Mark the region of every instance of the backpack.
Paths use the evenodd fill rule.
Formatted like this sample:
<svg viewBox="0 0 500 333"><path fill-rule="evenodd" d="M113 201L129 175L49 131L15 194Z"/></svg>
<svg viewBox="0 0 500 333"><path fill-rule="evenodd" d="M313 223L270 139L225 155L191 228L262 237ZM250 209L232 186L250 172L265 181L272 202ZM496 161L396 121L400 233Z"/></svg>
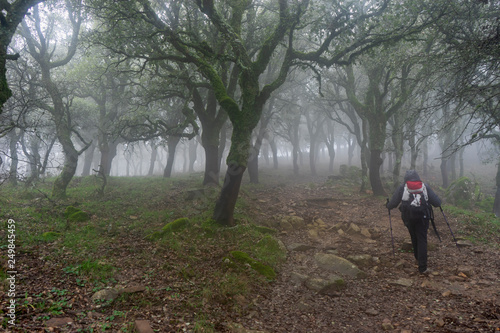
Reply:
<svg viewBox="0 0 500 333"><path fill-rule="evenodd" d="M402 200L402 204L400 208L404 218L409 219L430 219L427 190L424 183L420 181L408 181L405 183L404 190Z"/></svg>

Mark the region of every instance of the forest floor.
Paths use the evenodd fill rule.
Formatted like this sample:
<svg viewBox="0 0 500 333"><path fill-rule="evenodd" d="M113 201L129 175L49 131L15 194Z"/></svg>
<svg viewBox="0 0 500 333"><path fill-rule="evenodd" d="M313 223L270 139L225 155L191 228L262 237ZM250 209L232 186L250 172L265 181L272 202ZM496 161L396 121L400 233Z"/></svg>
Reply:
<svg viewBox="0 0 500 333"><path fill-rule="evenodd" d="M289 177L281 177L264 185L244 186L241 195L245 204L237 207L240 224L251 222L269 226L279 218L294 216L304 220L303 227L279 229L275 236L288 248L286 258L276 265L277 276L271 283L263 280L246 281L243 275L222 275L219 270L229 251L237 249L234 244L224 243L228 238L239 238L229 233L201 244L197 239L178 236L167 241L153 241L147 238L137 221L150 218L148 224L151 228L164 226L166 220L116 207L122 211L108 215L102 207L95 205L91 221L82 227L90 239L78 240L81 244L71 247L68 234L62 239L39 240L18 248L16 255L16 325L8 325L9 283L5 281L0 291L3 325L5 332L148 332L148 326L157 332L235 332L239 333L276 332L353 332L362 333L387 331L402 332L500 332L500 234L487 229L480 231L464 215L447 213L448 221L461 246L457 247L441 212L436 209L436 222L442 242L429 229L429 267L433 272L425 276L418 274L413 254L404 248L410 238L397 210L392 211L391 221L395 250L393 254L388 213L384 206L385 199L357 192L355 184L341 180L314 179L298 184ZM327 254L345 258L356 255L361 259L355 263L363 273L362 277L341 276L346 284L333 292L323 292L314 289L308 281L325 281L338 274L318 264L317 254ZM148 208L164 212L179 206L190 206L183 215L196 214L197 200L188 201L180 195L186 190L185 184L177 183L168 194L149 199ZM118 295L107 302L96 302L91 299L96 292L112 286ZM103 240L90 257L76 260L79 253L89 251L87 241ZM33 220L27 215L15 215L17 224ZM7 246L1 246L3 262L7 259ZM124 218L129 224L115 222ZM89 211L91 206L79 203ZM0 236L6 240L6 229Z"/></svg>

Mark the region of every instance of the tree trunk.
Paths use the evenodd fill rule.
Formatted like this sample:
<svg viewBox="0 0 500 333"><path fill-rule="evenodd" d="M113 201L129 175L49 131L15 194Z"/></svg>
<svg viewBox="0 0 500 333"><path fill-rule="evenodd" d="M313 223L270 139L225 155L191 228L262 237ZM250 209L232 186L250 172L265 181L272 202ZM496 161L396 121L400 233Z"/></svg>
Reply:
<svg viewBox="0 0 500 333"><path fill-rule="evenodd" d="M442 184L443 188L448 188L449 184L448 169L447 163L448 159L444 157L442 157L440 167L442 179Z"/></svg>
<svg viewBox="0 0 500 333"><path fill-rule="evenodd" d="M148 172L148 176L152 176L154 172L155 163L157 158L158 151L157 146L155 143L151 142L151 149L152 149L151 153L150 162L150 166Z"/></svg>
<svg viewBox="0 0 500 333"><path fill-rule="evenodd" d="M423 141L422 154L423 152L423 175L426 176L428 175L428 141L426 137Z"/></svg>
<svg viewBox="0 0 500 333"><path fill-rule="evenodd" d="M356 145L353 138L352 137L350 133L347 141L348 147L348 166L352 166L352 160L354 156L354 153Z"/></svg>
<svg viewBox="0 0 500 333"><path fill-rule="evenodd" d="M258 184L259 182L259 161L258 157L259 153L257 149L257 143L251 148L249 156L250 155L247 167L248 167L248 171L250 180L250 183L254 184Z"/></svg>
<svg viewBox="0 0 500 333"><path fill-rule="evenodd" d="M61 173L55 181L53 185L52 196L56 198L66 198L66 190L76 171L78 160L78 153L74 147L69 135L57 135L60 136L60 142L63 147L64 157L64 163L63 168Z"/></svg>
<svg viewBox="0 0 500 333"><path fill-rule="evenodd" d="M194 165L196 161L197 157L197 146L198 148L197 140L198 139L194 138L190 140L188 145L189 153L189 163L188 172L192 173L193 171L194 173Z"/></svg>
<svg viewBox="0 0 500 333"><path fill-rule="evenodd" d="M94 144L93 144L85 151L84 156L84 162L82 171L81 176L86 177L84 176L89 176L91 171L96 145Z"/></svg>
<svg viewBox="0 0 500 333"><path fill-rule="evenodd" d="M404 139L403 132L403 121L401 113L395 113L393 118L394 120L392 135L392 142L394 147L395 157L394 166L392 170L393 175L392 179L395 186L399 183L400 173L402 164Z"/></svg>
<svg viewBox="0 0 500 333"><path fill-rule="evenodd" d="M315 140L311 140L310 142L309 161L311 174L312 176L316 176L317 174L315 161L316 157L316 144Z"/></svg>
<svg viewBox="0 0 500 333"><path fill-rule="evenodd" d="M14 129L10 131L9 136L10 142L9 147L11 158L11 162L9 174L9 183L13 186L17 186L17 177L18 159L17 144L19 140L21 134L17 135L15 129Z"/></svg>
<svg viewBox="0 0 500 333"><path fill-rule="evenodd" d="M243 175L245 170L245 166L240 166L236 164L230 164L228 167L222 188L214 210L213 219L225 226L235 226L234 216L233 215L240 188Z"/></svg>
<svg viewBox="0 0 500 333"><path fill-rule="evenodd" d="M217 185L219 184L220 166L219 149L218 145L206 144L203 146L205 153L205 168L203 184L204 185L212 184Z"/></svg>
<svg viewBox="0 0 500 333"><path fill-rule="evenodd" d="M278 169L278 151L276 143L274 140L274 139L269 142L273 156L273 167L274 169Z"/></svg>
<svg viewBox="0 0 500 333"><path fill-rule="evenodd" d="M497 165L496 184L497 189L496 191L493 208L493 213L497 216L495 217L500 217L500 160L499 160Z"/></svg>
<svg viewBox="0 0 500 333"><path fill-rule="evenodd" d="M381 157L381 150L373 149L370 152L370 160L369 173L370 183L372 187L373 194L377 196L385 196L387 195L383 187L379 171L383 161Z"/></svg>
<svg viewBox="0 0 500 333"><path fill-rule="evenodd" d="M99 172L105 175L105 176L109 176L111 172L112 161L116 155L117 151L117 147L118 143L113 141L109 142L106 138L99 144L100 148L101 156L100 163Z"/></svg>
<svg viewBox="0 0 500 333"><path fill-rule="evenodd" d="M174 136L170 136L167 141L168 153L167 162L166 167L165 167L163 176L166 178L170 178L171 176L174 163L175 154L177 146L180 141L181 138L179 137Z"/></svg>

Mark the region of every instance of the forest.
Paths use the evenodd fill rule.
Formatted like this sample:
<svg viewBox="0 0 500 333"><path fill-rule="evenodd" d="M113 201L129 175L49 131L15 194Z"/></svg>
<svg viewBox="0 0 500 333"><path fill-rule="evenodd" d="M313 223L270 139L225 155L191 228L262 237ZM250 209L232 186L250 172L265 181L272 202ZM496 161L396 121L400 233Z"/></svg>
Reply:
<svg viewBox="0 0 500 333"><path fill-rule="evenodd" d="M381 250L390 258L390 242L404 242L404 225L392 227L400 217L383 206L403 179L406 170L417 170L445 201L441 232L451 231L452 243L438 246L462 268L451 274L474 286L465 264L480 252L487 263L480 281L499 281L498 270L498 252L500 203L500 1L487 0L344 0L113 0L15 0L0 2L0 204L3 295L18 295L2 302L1 323L7 330L33 332L49 330L88 331L191 332L374 332L393 329L402 332L491 332L500 329L500 309L494 305L500 293L479 291L483 321L461 321L462 315L442 316L421 327L416 319L404 323L405 313L388 320L382 310L351 308L337 320L312 313L325 306L322 296L293 316L293 303L305 304L304 298L288 302L283 296L296 289L271 284L294 278L300 256L290 262L291 244L314 243L307 251L331 250L343 256L370 243L370 278L389 268L406 272L407 266L379 260ZM286 325L268 314L274 302L256 305L272 289L288 311ZM92 304L93 293L113 287L118 294L105 304ZM370 242L355 246L359 240L352 224L365 225ZM174 305L176 316L156 321L166 309L157 299ZM340 288L324 296L346 300L353 295ZM357 310L370 316L349 330ZM447 306L465 314L470 310L458 302ZM57 317L73 319L51 326L46 322ZM337 245L330 245L331 233L342 236ZM10 318L7 303L18 306ZM365 211L353 201L360 201L373 212ZM297 319L309 312L307 324ZM380 297L367 290L366 299ZM452 291L453 297L473 297ZM453 252L455 245L470 252ZM364 290L357 280L351 288ZM446 267L445 258L435 260ZM441 295L448 290L432 289Z"/></svg>

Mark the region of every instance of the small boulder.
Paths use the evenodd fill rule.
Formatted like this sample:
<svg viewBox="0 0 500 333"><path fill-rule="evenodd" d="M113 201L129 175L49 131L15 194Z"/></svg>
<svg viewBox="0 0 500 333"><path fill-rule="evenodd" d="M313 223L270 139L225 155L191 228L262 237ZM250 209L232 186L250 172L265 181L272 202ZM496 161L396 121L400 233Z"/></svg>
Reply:
<svg viewBox="0 0 500 333"><path fill-rule="evenodd" d="M328 271L331 271L354 278L362 278L366 277L366 273L361 270L354 264L348 260L344 258L331 254L321 253L315 254L315 260L319 267Z"/></svg>
<svg viewBox="0 0 500 333"><path fill-rule="evenodd" d="M103 289L98 291L92 295L91 299L95 302L102 301L107 301L111 302L115 300L120 294L119 290L118 290L114 288L111 288L107 289Z"/></svg>

